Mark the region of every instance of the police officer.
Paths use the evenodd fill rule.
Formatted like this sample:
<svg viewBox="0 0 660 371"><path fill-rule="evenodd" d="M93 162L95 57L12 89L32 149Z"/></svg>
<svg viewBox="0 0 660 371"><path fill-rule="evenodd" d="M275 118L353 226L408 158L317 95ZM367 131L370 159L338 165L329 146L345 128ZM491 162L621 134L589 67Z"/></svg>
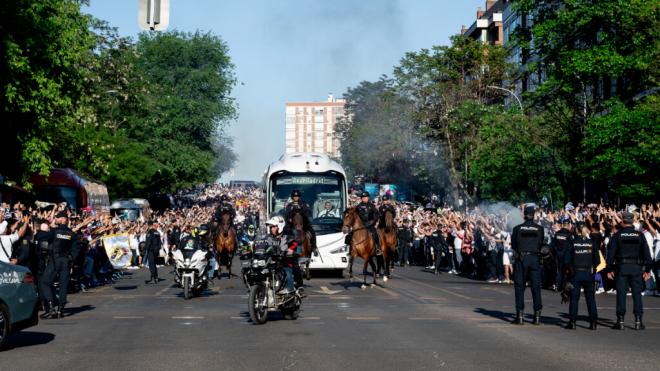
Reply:
<svg viewBox="0 0 660 371"><path fill-rule="evenodd" d="M230 219L230 226L234 227L234 220L236 213L231 203L230 198L226 195L221 195L221 201L220 205L216 208L213 219L214 223L220 223L224 214L228 214Z"/></svg>
<svg viewBox="0 0 660 371"><path fill-rule="evenodd" d="M159 225L157 220L151 222L152 227L147 231L144 250L146 259L150 272L150 279L144 282L149 285L150 283L157 284L159 281L158 274L158 270L156 264L156 258L159 254L161 247L161 236L158 230Z"/></svg>
<svg viewBox="0 0 660 371"><path fill-rule="evenodd" d="M38 230L35 234L34 238L37 251L38 260L36 272L37 274L37 287L39 295L42 301L42 306L44 309L45 313L51 312L51 305L45 300L47 287L45 283L45 273L51 254L50 248L52 243L53 237L52 231L51 231L49 226L45 220L39 220Z"/></svg>
<svg viewBox="0 0 660 371"><path fill-rule="evenodd" d="M411 258L411 248L413 244L413 237L414 233L411 227L410 220L406 219L401 227L398 231L398 244L400 252L399 255L399 264L402 268L404 265L408 265Z"/></svg>
<svg viewBox="0 0 660 371"><path fill-rule="evenodd" d="M444 254L447 249L447 243L443 229L443 227L439 222L436 229L436 230L432 232L430 239L434 254L435 261L434 268L434 274L439 276L442 258Z"/></svg>
<svg viewBox="0 0 660 371"><path fill-rule="evenodd" d="M285 214L287 226L286 229L287 233L292 231L293 218L296 213L300 213L303 217L303 227L305 231L310 233L311 236L312 250L316 250L316 236L315 232L311 226L312 211L308 204L301 199L301 194L299 190L293 190L291 194L292 202L288 203L285 209Z"/></svg>
<svg viewBox="0 0 660 371"><path fill-rule="evenodd" d="M571 223L570 219L567 217L562 217L560 220L561 226L560 230L556 232L552 242L552 251L555 258L557 270L556 277L557 287L561 290L563 289L565 273L565 269L566 253L573 239L572 231L570 231Z"/></svg>
<svg viewBox="0 0 660 371"><path fill-rule="evenodd" d="M382 201L383 201L378 210L379 214L379 220L378 224L379 228L385 228L385 215L388 210L393 214L393 219L396 219L397 214L396 209L393 203L388 195L382 195Z"/></svg>
<svg viewBox="0 0 660 371"><path fill-rule="evenodd" d="M379 214L376 208L373 203L369 202L370 194L364 190L361 194L361 201L356 207L361 220L365 228L371 233L376 249L378 255L382 254L381 253L379 243L379 238L376 229L376 224L379 219Z"/></svg>
<svg viewBox="0 0 660 371"><path fill-rule="evenodd" d="M626 311L626 297L628 288L632 290L633 304L633 312L635 316L634 330L641 330L646 329L642 321L643 307L641 292L644 284L643 280L648 280L652 262L647 242L644 236L633 228L633 214L625 211L622 216L623 222L623 228L611 237L607 258L607 266L612 268L608 274L609 279L615 279L617 294L617 303L616 307L617 321L612 328L620 330L624 330L624 318Z"/></svg>
<svg viewBox="0 0 660 371"><path fill-rule="evenodd" d="M565 260L563 265L566 270L566 277L572 285L569 308L569 322L565 329L576 329L576 323L580 293L582 288L587 304L590 321L589 329L595 330L597 326L597 309L595 300L594 283L594 273L596 268L600 263L600 257L597 242L590 237L590 230L588 226L581 222L577 226L578 237L570 242L565 255Z"/></svg>
<svg viewBox="0 0 660 371"><path fill-rule="evenodd" d="M525 285L527 281L531 281L531 288L534 310L534 316L533 325L540 325L540 319L542 307L541 291L541 276L540 253L541 247L544 241L544 231L542 227L534 222L535 209L533 205L524 207L524 222L514 228L511 236L512 242L512 249L515 255L514 272L514 281L516 308L516 317L513 323L519 325L523 325L524 295Z"/></svg>
<svg viewBox="0 0 660 371"><path fill-rule="evenodd" d="M69 274L71 266L71 256L74 240L74 233L67 225L68 219L67 214L62 211L56 215L56 225L52 232L52 242L49 246L49 253L43 279L43 293L47 308L47 312L40 317L44 319L57 318L62 318L64 308L67 302L67 295L69 279ZM54 305L55 292L53 285L56 278L58 278L59 285L58 300L58 309Z"/></svg>

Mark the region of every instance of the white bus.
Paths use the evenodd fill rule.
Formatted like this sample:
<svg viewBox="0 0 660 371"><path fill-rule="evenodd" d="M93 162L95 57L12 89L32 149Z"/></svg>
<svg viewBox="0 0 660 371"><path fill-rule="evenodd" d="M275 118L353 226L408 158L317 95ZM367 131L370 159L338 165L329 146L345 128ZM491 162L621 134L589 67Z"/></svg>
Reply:
<svg viewBox="0 0 660 371"><path fill-rule="evenodd" d="M318 252L313 254L310 264L310 270L335 270L339 272L348 267L348 248L344 242L345 236L342 232L342 218L347 202L347 191L346 176L342 167L328 156L320 153L293 153L284 155L277 161L272 163L266 170L264 174L263 184L265 207L268 217L276 215L284 216L284 209L291 200L290 195L293 190L299 190L301 194L301 199L309 205L312 210L312 226L316 232Z"/></svg>

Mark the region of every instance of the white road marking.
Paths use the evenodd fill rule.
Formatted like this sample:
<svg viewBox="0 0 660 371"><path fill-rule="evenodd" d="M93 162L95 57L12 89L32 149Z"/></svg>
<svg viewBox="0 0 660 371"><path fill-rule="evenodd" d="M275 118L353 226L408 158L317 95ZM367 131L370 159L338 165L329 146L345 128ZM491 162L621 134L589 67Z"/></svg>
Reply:
<svg viewBox="0 0 660 371"><path fill-rule="evenodd" d="M200 316L173 316L170 318L175 319L203 319L206 317Z"/></svg>
<svg viewBox="0 0 660 371"><path fill-rule="evenodd" d="M347 320L367 320L365 321L374 320L381 320L381 317L346 317Z"/></svg>

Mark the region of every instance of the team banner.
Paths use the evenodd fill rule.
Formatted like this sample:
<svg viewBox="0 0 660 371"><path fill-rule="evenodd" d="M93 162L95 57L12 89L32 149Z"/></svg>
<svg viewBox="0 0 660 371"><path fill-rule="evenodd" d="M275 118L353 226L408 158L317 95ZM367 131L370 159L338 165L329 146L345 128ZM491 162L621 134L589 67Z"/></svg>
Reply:
<svg viewBox="0 0 660 371"><path fill-rule="evenodd" d="M106 253L112 265L116 269L121 269L130 266L132 257L132 252L130 246L130 240L128 234L117 234L105 236L102 240Z"/></svg>

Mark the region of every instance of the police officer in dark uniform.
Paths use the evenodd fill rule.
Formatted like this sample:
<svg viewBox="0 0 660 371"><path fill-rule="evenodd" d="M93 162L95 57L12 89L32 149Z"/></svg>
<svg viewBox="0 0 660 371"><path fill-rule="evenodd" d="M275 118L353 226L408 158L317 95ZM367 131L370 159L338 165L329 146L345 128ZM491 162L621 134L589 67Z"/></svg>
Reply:
<svg viewBox="0 0 660 371"><path fill-rule="evenodd" d="M562 290L564 284L566 255L568 248L572 242L573 238L572 232L570 230L571 222L568 217L562 217L560 220L562 226L560 230L557 231L552 241L552 252L556 260L556 265L557 269L556 276L557 289Z"/></svg>
<svg viewBox="0 0 660 371"><path fill-rule="evenodd" d="M572 285L569 308L569 322L565 329L576 329L576 323L580 293L582 288L587 304L590 321L590 325L589 329L595 330L597 326L597 309L595 299L594 284L595 280L593 275L597 266L600 264L600 257L597 242L590 237L590 229L585 223L579 223L577 229L579 236L570 242L565 255L565 260L563 265L566 271L566 277Z"/></svg>
<svg viewBox="0 0 660 371"><path fill-rule="evenodd" d="M371 233L374 243L376 247L377 255L381 254L379 243L379 238L376 229L376 224L379 219L379 213L373 203L369 202L370 194L365 191L361 193L361 201L356 207L361 220L365 228Z"/></svg>
<svg viewBox="0 0 660 371"><path fill-rule="evenodd" d="M524 295L525 285L527 281L531 281L531 287L534 309L534 316L533 325L540 325L540 319L542 307L541 288L541 276L540 253L541 247L544 242L544 231L542 227L534 222L534 218L535 210L534 206L526 206L524 210L524 222L514 228L511 236L512 242L512 249L515 255L514 272L514 281L516 308L516 317L513 323L519 325L523 325Z"/></svg>
<svg viewBox="0 0 660 371"><path fill-rule="evenodd" d="M285 214L286 224L285 233L288 234L293 230L292 226L293 218L296 213L300 213L303 217L303 227L304 231L309 232L311 236L312 250L316 250L316 236L315 232L311 226L312 212L308 204L301 199L301 193L297 190L293 190L291 194L292 202L288 203L285 209Z"/></svg>
<svg viewBox="0 0 660 371"><path fill-rule="evenodd" d="M225 214L229 214L230 220L230 226L234 227L234 220L236 213L231 203L230 198L226 195L221 195L221 202L216 209L213 218L213 222L218 223L222 220L222 216Z"/></svg>
<svg viewBox="0 0 660 371"><path fill-rule="evenodd" d="M69 279L69 275L71 267L71 254L74 242L74 233L67 225L68 218L66 212L61 212L56 215L56 226L52 231L52 243L49 244L49 254L44 274L43 281L44 285L43 292L47 308L47 312L40 317L44 319L57 318L62 318L64 308L67 302L67 295ZM53 285L56 278L58 278L59 287L58 298L58 309L54 305L55 292Z"/></svg>
<svg viewBox="0 0 660 371"><path fill-rule="evenodd" d="M442 225L438 224L436 229L431 235L430 239L433 250L435 260L434 267L434 274L439 276L440 272L440 268L442 260L443 255L447 249L447 242L444 234Z"/></svg>
<svg viewBox="0 0 660 371"><path fill-rule="evenodd" d="M51 310L50 305L45 298L47 294L45 292L47 289L44 281L46 268L51 257L51 253L50 249L53 238L53 234L45 220L39 220L38 230L35 234L34 238L38 260L36 272L38 293L42 301L42 306L46 314Z"/></svg>
<svg viewBox="0 0 660 371"><path fill-rule="evenodd" d="M388 195L383 195L382 200L383 202L378 209L379 215L379 220L378 224L379 228L385 228L385 215L387 211L391 211L393 215L393 219L396 219L397 214L396 209L393 203Z"/></svg>
<svg viewBox="0 0 660 371"><path fill-rule="evenodd" d="M399 264L402 268L406 264L408 264L411 257L411 247L413 243L413 238L414 234L410 224L410 220L404 220L403 225L399 229L397 235L398 239L399 253Z"/></svg>
<svg viewBox="0 0 660 371"><path fill-rule="evenodd" d="M624 318L626 311L626 298L628 287L632 290L633 304L633 312L635 316L634 328L642 331L645 327L642 321L643 307L641 292L643 290L644 280L648 279L652 263L647 242L643 234L635 230L633 226L633 214L625 211L622 216L623 222L623 228L611 237L607 258L607 266L612 268L608 274L609 279L615 279L617 294L617 303L616 307L617 321L612 328L620 330L624 330Z"/></svg>
<svg viewBox="0 0 660 371"><path fill-rule="evenodd" d="M152 226L147 232L144 249L147 263L149 267L150 273L150 280L145 281L145 285L150 283L157 284L159 281L158 274L158 270L156 264L156 258L158 255L161 248L161 237L158 231L159 223L155 220L151 222Z"/></svg>

